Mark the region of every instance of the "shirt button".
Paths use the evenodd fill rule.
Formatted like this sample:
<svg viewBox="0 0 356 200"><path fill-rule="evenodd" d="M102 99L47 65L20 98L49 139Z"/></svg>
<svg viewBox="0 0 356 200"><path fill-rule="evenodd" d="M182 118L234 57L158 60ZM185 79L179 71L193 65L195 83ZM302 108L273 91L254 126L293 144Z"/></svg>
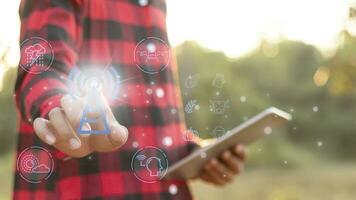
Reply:
<svg viewBox="0 0 356 200"><path fill-rule="evenodd" d="M139 5L143 7L148 5L149 1L150 0L138 0Z"/></svg>

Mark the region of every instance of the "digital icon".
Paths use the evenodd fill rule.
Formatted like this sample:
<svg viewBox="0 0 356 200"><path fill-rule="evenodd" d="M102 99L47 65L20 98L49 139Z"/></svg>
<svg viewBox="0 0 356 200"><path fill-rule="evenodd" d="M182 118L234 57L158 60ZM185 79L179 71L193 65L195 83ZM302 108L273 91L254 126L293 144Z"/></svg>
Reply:
<svg viewBox="0 0 356 200"><path fill-rule="evenodd" d="M104 110L104 106L99 103L101 102L100 95L100 91L101 85L95 78L93 79L89 79L88 86L87 96L85 98L84 110L83 115L80 121L80 124L77 130L78 133L83 134L109 134L110 130L106 118L106 114ZM93 130L89 128L86 127L86 125L92 125L94 124L101 124L103 128L104 129L98 130ZM94 117L89 115L91 114L89 113L98 113L98 115Z"/></svg>
<svg viewBox="0 0 356 200"><path fill-rule="evenodd" d="M36 74L38 74L48 70L50 67L54 59L54 55L53 50L49 42L42 38L38 37L32 37L30 38L25 40L20 44L21 55L19 64L21 68L29 73Z"/></svg>
<svg viewBox="0 0 356 200"><path fill-rule="evenodd" d="M137 151L133 156L131 162L131 167L134 173L135 177L142 181L146 183L153 183L158 181L162 179L166 172L168 168L168 160L166 154L160 149L156 147L151 146L147 146Z"/></svg>
<svg viewBox="0 0 356 200"><path fill-rule="evenodd" d="M121 83L123 82L117 72L113 66L103 67L105 68L93 67L92 66L82 69L75 67L72 69L68 76L67 82L67 86L70 94L75 97L83 97L88 91L92 91L96 88L103 94L108 102L109 103L118 98L118 95L121 88Z"/></svg>
<svg viewBox="0 0 356 200"><path fill-rule="evenodd" d="M229 102L229 100L210 100L210 111L216 114L224 114L226 109L230 107Z"/></svg>
<svg viewBox="0 0 356 200"><path fill-rule="evenodd" d="M212 85L215 87L220 89L223 88L225 83L226 83L225 76L222 74L216 74L214 79L213 80Z"/></svg>
<svg viewBox="0 0 356 200"><path fill-rule="evenodd" d="M46 53L46 49L40 44L34 44L36 45L32 45L25 48L26 59L28 64L31 65L32 65L35 63L43 67L44 61L44 54Z"/></svg>
<svg viewBox="0 0 356 200"><path fill-rule="evenodd" d="M147 159L146 164L146 168L149 173L150 176L153 177L160 177L162 173L164 168L163 167L161 161L161 159L156 157L151 157Z"/></svg>
<svg viewBox="0 0 356 200"><path fill-rule="evenodd" d="M194 112L194 110L199 110L200 108L199 104L198 104L197 100L190 100L186 103L185 108L185 112L188 114L190 114Z"/></svg>
<svg viewBox="0 0 356 200"><path fill-rule="evenodd" d="M107 119L106 113L104 109L105 106L99 102L102 102L101 95L103 94L105 98L109 103L113 100L117 98L120 84L120 78L113 67L101 68L89 68L81 70L81 69L75 67L69 75L67 84L69 89L70 94L76 97L84 98L84 105L83 114L80 120L79 126L76 131L80 134L109 134L110 132L109 126L106 117ZM90 129L94 125L100 125L100 127L104 127L100 130L96 130ZM91 115L91 113L95 113L95 116Z"/></svg>
<svg viewBox="0 0 356 200"><path fill-rule="evenodd" d="M140 161L140 166L142 167L146 167L146 165L144 161L145 161L147 157L145 155L139 154L141 155L137 155L136 159Z"/></svg>
<svg viewBox="0 0 356 200"><path fill-rule="evenodd" d="M93 108L89 106L88 106L84 108L83 116L80 121L80 124L77 130L78 133L81 134L108 134L111 132L110 131L107 120L106 119L105 113L104 111L97 108ZM94 124L101 124L103 125L103 129L99 130L94 130L90 128L88 128L88 124L91 128L93 125ZM89 113L98 113L100 114L96 117L91 117L90 118Z"/></svg>
<svg viewBox="0 0 356 200"><path fill-rule="evenodd" d="M40 183L48 179L52 173L54 168L54 161L52 156L49 151L41 147L37 146L32 146L22 151L19 155L17 159L17 170L22 178L27 181L31 183Z"/></svg>
<svg viewBox="0 0 356 200"><path fill-rule="evenodd" d="M214 129L210 134L211 136L215 138L219 138L223 136L226 132L225 128L221 126L218 126L214 128Z"/></svg>
<svg viewBox="0 0 356 200"><path fill-rule="evenodd" d="M198 83L200 78L200 74L193 74L195 75L190 75L186 78L185 83L185 87L189 89L191 89L197 86Z"/></svg>
<svg viewBox="0 0 356 200"><path fill-rule="evenodd" d="M188 142L194 142L196 139L196 137L199 137L199 132L191 127L190 128L184 131L183 134L183 139Z"/></svg>
<svg viewBox="0 0 356 200"><path fill-rule="evenodd" d="M167 67L170 61L170 49L166 42L165 42L161 39L154 37L149 37L140 41L136 46L134 52L134 59L135 63L143 72L151 74L159 73L161 71L166 67Z"/></svg>
<svg viewBox="0 0 356 200"><path fill-rule="evenodd" d="M140 166L146 168L146 169L149 173L149 176L158 177L160 176L164 168L163 167L161 161L161 159L156 157L151 157L147 158L145 155L141 154L137 155L136 159L140 161Z"/></svg>

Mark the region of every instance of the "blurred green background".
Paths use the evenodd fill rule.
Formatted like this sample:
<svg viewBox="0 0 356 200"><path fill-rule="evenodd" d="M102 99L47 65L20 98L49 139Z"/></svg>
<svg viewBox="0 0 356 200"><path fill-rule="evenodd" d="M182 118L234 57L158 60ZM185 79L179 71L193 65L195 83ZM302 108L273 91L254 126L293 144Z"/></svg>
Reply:
<svg viewBox="0 0 356 200"><path fill-rule="evenodd" d="M215 127L222 126L227 130L246 120L269 106L275 106L293 114L293 120L283 133L273 131L271 135L249 147L249 157L245 172L226 188L216 188L197 181L190 184L196 198L206 200L227 199L296 200L313 200L317 199L330 200L342 200L355 199L356 171L355 155L356 149L356 38L346 28L339 33L339 42L334 53L326 56L313 46L299 41L284 40L272 41L263 39L256 49L242 57L232 58L219 51L207 49L195 42L189 41L176 47L176 51L182 95L185 104L192 100L196 100L201 108L192 114L186 116L187 126L197 130L202 137L208 138ZM16 114L13 101L13 87L17 69L9 67L4 73L0 95L0 199L9 199L11 194L12 178L14 167L14 151L16 143ZM229 100L230 106L223 115L213 114L209 109L209 100ZM213 80L218 76L223 76L226 82L221 89L213 86ZM200 77L193 88L187 87L186 81L192 77ZM0 56L0 65L4 66L9 65L6 59L6 50ZM355 9L351 6L348 22L355 22Z"/></svg>

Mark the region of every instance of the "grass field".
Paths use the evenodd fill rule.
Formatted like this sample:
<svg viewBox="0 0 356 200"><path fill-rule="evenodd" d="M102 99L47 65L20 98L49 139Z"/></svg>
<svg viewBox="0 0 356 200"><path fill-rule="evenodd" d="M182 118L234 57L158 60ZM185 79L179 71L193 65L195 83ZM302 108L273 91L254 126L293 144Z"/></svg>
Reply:
<svg viewBox="0 0 356 200"><path fill-rule="evenodd" d="M8 154L8 155L4 157L0 157L0 200L9 200L11 197L12 182L13 170L13 164L14 166L13 158L14 158L13 154Z"/></svg>
<svg viewBox="0 0 356 200"><path fill-rule="evenodd" d="M229 186L222 188L217 188L198 181L190 184L193 192L197 200L218 200L222 199L227 200L315 200L352 200L356 198L356 164L334 164L320 163L317 165L300 168L284 169L248 169ZM12 154L7 156L0 158L0 200L7 200L11 198L13 158Z"/></svg>
<svg viewBox="0 0 356 200"><path fill-rule="evenodd" d="M230 200L235 200L239 199L244 200L351 200L356 199L356 192L355 188L356 184L356 165L348 165L340 165L324 166L302 169L274 170L270 169L266 170L260 169L256 169L252 171L246 172L233 183L225 188L216 188L199 182L191 184L194 193L198 200L215 200L219 199Z"/></svg>

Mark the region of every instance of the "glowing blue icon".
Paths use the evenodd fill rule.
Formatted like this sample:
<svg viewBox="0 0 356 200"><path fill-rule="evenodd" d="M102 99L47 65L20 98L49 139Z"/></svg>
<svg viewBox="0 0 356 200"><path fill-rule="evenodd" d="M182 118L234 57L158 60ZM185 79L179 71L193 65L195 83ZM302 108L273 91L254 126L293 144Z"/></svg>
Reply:
<svg viewBox="0 0 356 200"><path fill-rule="evenodd" d="M102 85L98 79L94 77L95 78L89 78L86 83L87 94L88 94L85 99L86 101L82 118L81 117L80 125L77 131L78 133L83 134L109 134L110 130L106 119L106 114L101 103L100 95L101 95L99 91L101 90L102 86ZM92 130L92 129L84 126L88 125L92 125L93 124L101 124L102 128L99 130ZM89 115L92 113L95 113L95 117Z"/></svg>
<svg viewBox="0 0 356 200"><path fill-rule="evenodd" d="M81 119L79 127L76 131L80 134L109 134L110 132L110 130L105 116L105 112L96 110L89 107L88 107L84 109L83 117ZM88 125L95 124L102 124L104 128L101 130L94 130L85 128L86 124L90 124ZM99 113L99 116L97 117L90 117L89 118L88 113Z"/></svg>
<svg viewBox="0 0 356 200"><path fill-rule="evenodd" d="M117 98L120 84L120 78L117 73L114 67L110 66L103 68L88 66L87 68L83 69L76 67L73 68L68 77L68 82L67 82L69 93L75 97L84 99L84 107L83 112L77 132L80 134L109 134L110 132L109 126L107 120L106 110L108 106L109 102ZM100 127L99 130L93 130L97 127Z"/></svg>

